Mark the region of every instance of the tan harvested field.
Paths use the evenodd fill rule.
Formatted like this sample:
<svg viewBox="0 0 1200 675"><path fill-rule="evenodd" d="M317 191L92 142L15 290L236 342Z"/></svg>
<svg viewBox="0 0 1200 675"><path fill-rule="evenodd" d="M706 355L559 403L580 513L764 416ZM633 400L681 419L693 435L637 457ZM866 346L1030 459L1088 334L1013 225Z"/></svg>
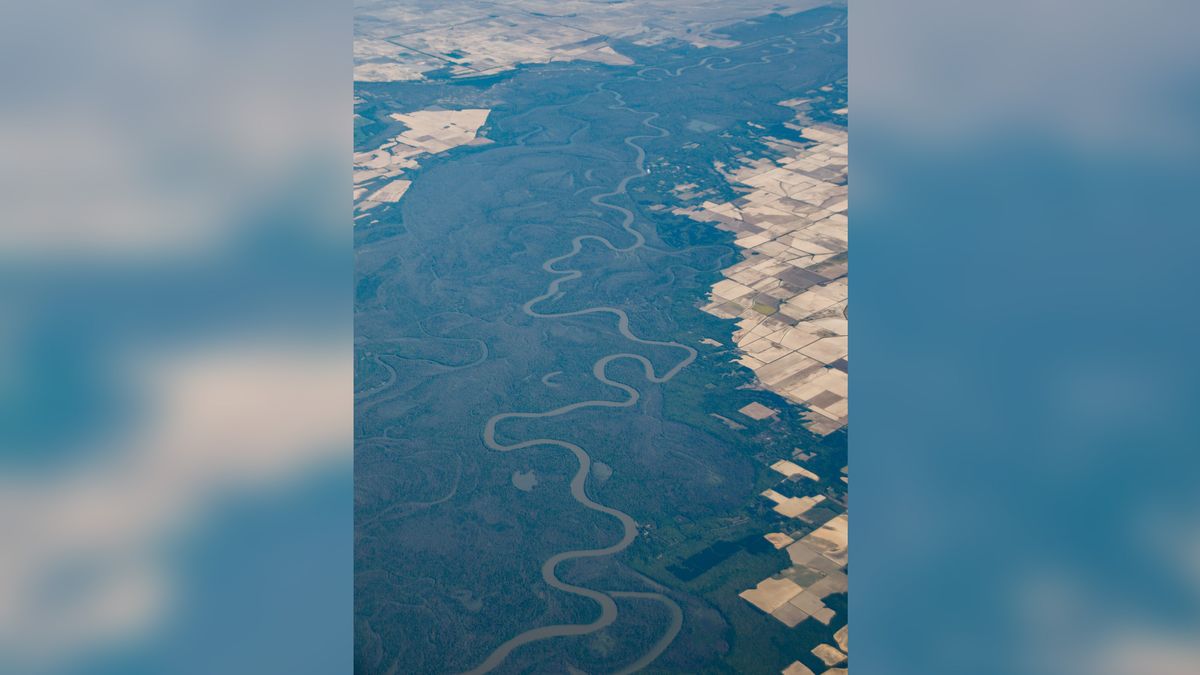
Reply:
<svg viewBox="0 0 1200 675"><path fill-rule="evenodd" d="M789 536L782 533L768 533L763 537L777 549L782 549L793 543L795 541Z"/></svg>
<svg viewBox="0 0 1200 675"><path fill-rule="evenodd" d="M819 551L826 557L838 563L842 566L846 566L848 551L848 518L845 513L830 520L824 525L805 537L803 541Z"/></svg>
<svg viewBox="0 0 1200 675"><path fill-rule="evenodd" d="M488 109L465 109L463 110L428 110L402 114L392 114L390 117L405 124L409 128L394 139L401 144L406 145L420 152L437 153L475 140L479 128L485 123L490 112Z"/></svg>
<svg viewBox="0 0 1200 675"><path fill-rule="evenodd" d="M818 475L788 460L780 460L771 465L772 469L788 478L799 476L807 478L818 483L820 479Z"/></svg>
<svg viewBox="0 0 1200 675"><path fill-rule="evenodd" d="M801 609L793 603L794 599L782 605L771 613L771 616L788 627L793 628L809 618L812 618L810 614Z"/></svg>
<svg viewBox="0 0 1200 675"><path fill-rule="evenodd" d="M706 310L719 317L739 320L735 340L742 355L739 362L754 370L762 386L808 407L807 427L815 433L827 434L846 426L848 414L848 348L846 310L848 298L846 254L848 250L847 187L847 133L843 127L805 124L802 112L795 126L808 142L798 143L776 139L776 147L786 153L781 159L752 159L727 172L729 181L750 191L729 204L705 200L699 208L679 208L676 212L734 232L737 246L754 253L724 272L725 278L714 285ZM802 108L804 100L783 102Z"/></svg>
<svg viewBox="0 0 1200 675"><path fill-rule="evenodd" d="M404 195L412 181L398 179L386 184L378 190L371 194L367 201L379 203L386 202L397 202Z"/></svg>
<svg viewBox="0 0 1200 675"><path fill-rule="evenodd" d="M821 644L812 649L812 653L819 658L828 666L834 666L846 660L846 655L832 645L826 644Z"/></svg>
<svg viewBox="0 0 1200 675"><path fill-rule="evenodd" d="M354 153L354 179L357 210L364 212L386 203L394 203L400 200L412 182L401 177L405 171L420 167L417 159L424 155L437 154L462 145L485 143L489 141L478 137L478 131L486 122L490 111L486 109L466 109L462 110L427 110L401 114L392 114L391 118L408 127L373 151ZM371 191L365 199L357 200L360 193Z"/></svg>
<svg viewBox="0 0 1200 675"><path fill-rule="evenodd" d="M801 592L802 588L789 579L783 579L767 578L760 582L755 588L746 590L738 595L766 613L771 613Z"/></svg>
<svg viewBox="0 0 1200 675"><path fill-rule="evenodd" d="M796 661L782 671L782 675L814 675L813 671L799 661Z"/></svg>
<svg viewBox="0 0 1200 675"><path fill-rule="evenodd" d="M848 518L845 513L833 518L812 532L786 546L792 565L777 575L792 582L796 590L784 603L774 604L763 600L777 597L763 591L765 583L771 582L765 590L780 588L778 581L774 576L759 583L757 587L739 594L789 627L793 627L810 617L827 626L832 620L835 612L822 602L828 595L848 592L848 578L844 570L848 553ZM778 504L775 510L790 500L771 489L762 494ZM835 639L844 650L847 633L844 627L835 635ZM773 606L767 611L764 606ZM769 541L773 535L766 535Z"/></svg>
<svg viewBox="0 0 1200 675"><path fill-rule="evenodd" d="M777 415L778 411L775 410L756 402L752 402L739 410L740 413L755 420L762 420Z"/></svg>
<svg viewBox="0 0 1200 675"><path fill-rule="evenodd" d="M773 490L768 489L761 494L775 503L774 510L784 516L794 518L799 517L826 499L823 495L803 497L787 497Z"/></svg>

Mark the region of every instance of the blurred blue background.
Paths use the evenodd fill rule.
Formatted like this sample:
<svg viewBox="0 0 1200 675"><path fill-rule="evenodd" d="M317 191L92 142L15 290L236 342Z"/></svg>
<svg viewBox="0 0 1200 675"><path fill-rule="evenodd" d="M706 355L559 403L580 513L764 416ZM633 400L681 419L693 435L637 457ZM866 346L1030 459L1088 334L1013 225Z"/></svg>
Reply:
<svg viewBox="0 0 1200 675"><path fill-rule="evenodd" d="M350 197L351 8L349 3L209 0L8 3L0 13L0 312L0 573L0 673L333 673L350 671L352 567L352 364Z"/></svg>
<svg viewBox="0 0 1200 675"><path fill-rule="evenodd" d="M1200 673L1200 438L1196 251L1200 243L1194 207L1200 171L1200 44L1192 34L1200 16L1196 3L1037 2L969 3L929 0L907 3L856 0L851 7L852 210L854 431L850 437L855 548L850 599L856 640L854 669L860 673L1122 673Z"/></svg>

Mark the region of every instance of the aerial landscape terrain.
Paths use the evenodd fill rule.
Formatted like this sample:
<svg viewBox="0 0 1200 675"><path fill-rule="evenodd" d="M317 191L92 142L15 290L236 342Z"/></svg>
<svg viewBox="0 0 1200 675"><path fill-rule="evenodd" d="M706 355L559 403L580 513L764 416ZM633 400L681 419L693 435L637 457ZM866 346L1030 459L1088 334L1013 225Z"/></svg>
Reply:
<svg viewBox="0 0 1200 675"><path fill-rule="evenodd" d="M355 671L362 673L846 673L848 668L847 7L814 1L546 0L362 0L356 5L354 126L355 354Z"/></svg>

